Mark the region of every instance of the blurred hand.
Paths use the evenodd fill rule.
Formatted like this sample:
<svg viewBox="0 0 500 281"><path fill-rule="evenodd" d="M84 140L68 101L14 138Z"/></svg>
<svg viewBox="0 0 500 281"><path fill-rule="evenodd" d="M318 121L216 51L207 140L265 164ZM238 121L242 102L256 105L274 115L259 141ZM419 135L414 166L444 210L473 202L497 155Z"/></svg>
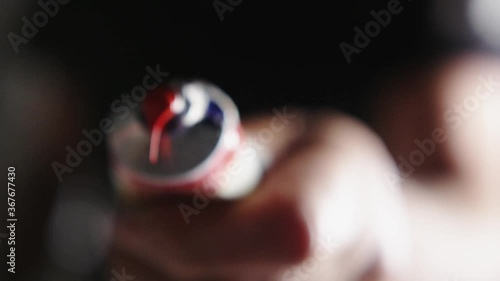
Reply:
<svg viewBox="0 0 500 281"><path fill-rule="evenodd" d="M266 145L265 153L273 159L272 167L253 194L241 200L229 202L213 200L186 224L178 208L179 203L190 202L193 198L172 196L140 206L122 208L117 215L111 265L118 272L124 271L135 280L278 280L326 280L500 280L500 62L488 58L469 56L445 62L434 68L417 69L406 75L396 75L387 81L384 91L387 95L376 107L377 134L353 118L337 113L301 113ZM262 116L244 122L246 133L250 137L269 125L273 116ZM491 94L476 106L469 96L491 90ZM479 79L491 77L490 84Z"/></svg>

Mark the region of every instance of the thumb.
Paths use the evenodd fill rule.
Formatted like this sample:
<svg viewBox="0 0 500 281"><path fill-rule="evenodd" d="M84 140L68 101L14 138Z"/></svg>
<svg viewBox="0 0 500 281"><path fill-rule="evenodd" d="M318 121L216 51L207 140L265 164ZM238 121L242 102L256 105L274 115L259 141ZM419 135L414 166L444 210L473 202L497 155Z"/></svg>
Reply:
<svg viewBox="0 0 500 281"><path fill-rule="evenodd" d="M252 213L267 216L278 211L276 206L286 210L287 219L294 222L295 228L273 228L274 237L295 237L286 248L293 248L295 258L287 261L294 267L285 271L283 275L284 280L325 280L355 280L378 261L386 273L393 273L404 266L408 244L403 210L397 186L390 186L386 180L386 174L394 174L394 166L381 142L376 135L359 122L349 117L339 114L321 113L306 117L307 123L301 137L295 140L286 150L282 150L255 194L241 205L239 209L241 213Z"/></svg>

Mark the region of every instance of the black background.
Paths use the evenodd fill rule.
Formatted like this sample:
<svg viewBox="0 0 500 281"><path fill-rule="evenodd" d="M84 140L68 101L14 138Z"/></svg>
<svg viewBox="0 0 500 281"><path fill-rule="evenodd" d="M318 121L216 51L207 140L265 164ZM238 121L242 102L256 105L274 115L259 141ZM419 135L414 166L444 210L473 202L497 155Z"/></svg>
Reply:
<svg viewBox="0 0 500 281"><path fill-rule="evenodd" d="M94 88L95 96L89 97L99 115L105 114L109 107L109 102L141 81L145 66L159 64L174 77L201 77L219 85L234 98L244 113L287 103L316 106L333 106L360 113L356 105L371 94L362 95L375 75L400 62L435 54L441 44L437 43L426 11L429 5L421 1L402 1L403 11L398 15L394 15L390 24L358 55L354 54L352 64L347 63L339 47L341 41L353 44L354 26L363 27L369 21L373 20L370 11L386 9L388 1L356 1L341 3L295 1L277 2L244 1L231 12L224 12L224 22L220 21L211 1L100 1L72 1L44 28L35 40L39 48L62 59L80 81Z"/></svg>

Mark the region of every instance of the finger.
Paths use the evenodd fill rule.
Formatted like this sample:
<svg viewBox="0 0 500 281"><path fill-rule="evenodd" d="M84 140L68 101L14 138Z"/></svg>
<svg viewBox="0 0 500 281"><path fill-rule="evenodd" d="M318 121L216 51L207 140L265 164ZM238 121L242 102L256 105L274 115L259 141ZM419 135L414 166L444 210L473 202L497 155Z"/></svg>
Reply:
<svg viewBox="0 0 500 281"><path fill-rule="evenodd" d="M340 280L356 280L377 258L387 275L403 267L407 256L407 235L403 220L404 214L397 189L392 189L385 180L386 173L394 173L394 166L380 140L369 130L357 121L342 115L314 116L304 137L294 146L294 150L270 171L270 176L263 181L261 187L263 191L246 201L241 207L244 213L250 213L254 210L263 210L277 202L286 202L285 206L290 217L295 217L304 224L305 239L294 244L304 248L296 248L301 265L318 259L317 249L328 248L330 257L322 261L317 270L307 270L302 276L302 280ZM277 229L278 236L289 235L286 229ZM286 276L293 277L293 271L287 271Z"/></svg>
<svg viewBox="0 0 500 281"><path fill-rule="evenodd" d="M391 85L385 90L387 95L380 109L379 128L405 177L424 174L436 176L448 175L462 178L469 183L463 186L473 186L474 190L465 190L466 193L474 197L487 198L499 198L498 188L492 186L499 182L500 152L499 142L500 136L500 59L483 55L467 55L453 58L437 64L433 67L414 70L397 81L390 81Z"/></svg>
<svg viewBox="0 0 500 281"><path fill-rule="evenodd" d="M445 114L445 127L449 133L449 143L447 147L448 153L458 172L467 182L466 194L477 199L479 204L498 206L500 198L500 191L498 187L500 180L500 117L500 58L486 56L465 56L452 62L443 74L442 89L439 102L440 108Z"/></svg>
<svg viewBox="0 0 500 281"><path fill-rule="evenodd" d="M222 264L224 261L236 263L240 260L250 261L263 256L255 246L273 245L273 237L267 234L266 226L275 221L280 221L286 214L276 212L258 220L251 218L245 218L232 215L234 207L237 203L216 201L206 195L190 197L176 197L162 198L161 205L156 204L135 209L122 210L117 220L115 240L119 247L126 247L135 255L143 255L143 248L156 248L152 244L160 244L156 252L143 257L153 263L159 260L163 263L161 267L174 272L179 271L181 275L188 271L191 275L207 274L205 270L201 274L193 266L183 266L203 263L215 272L222 271L216 266L210 267L212 263ZM278 158L283 151L300 136L304 126L303 117L297 113L292 114L285 108L273 116L254 118L245 122L245 129L248 141L253 154L268 155L267 158ZM185 217L179 208L182 204L194 209L195 213L189 214L189 225L186 224ZM241 242L245 239L241 235L252 235L252 244ZM224 241L226 246L222 247L217 241ZM224 270L237 271L235 266ZM250 234L259 232L263 232L258 235ZM198 205L201 199L203 206ZM261 226L258 231L256 224ZM269 140L269 131L272 135Z"/></svg>
<svg viewBox="0 0 500 281"><path fill-rule="evenodd" d="M187 278L209 274L234 276L243 272L250 276L275 271L293 264L298 264L314 256L318 248L327 247L336 264L324 263L321 268L346 276L359 273L360 269L367 265L375 255L379 242L394 249L383 249L384 253L394 253L405 248L394 239L387 243L391 231L399 228L399 222L394 215L388 220L383 219L391 208L395 192L386 188L382 178L382 173L393 169L379 140L360 124L345 117L313 118L320 121L312 124L304 136L297 138L294 133L287 136L288 140L274 147L287 152L277 157L277 161L254 194L240 202L212 203L186 228L172 201L159 208L153 208L135 215L125 215L119 221L117 227L117 240L160 268ZM318 270L309 275L324 274L324 270ZM283 139L276 137L277 143Z"/></svg>
<svg viewBox="0 0 500 281"><path fill-rule="evenodd" d="M500 258L500 225L498 221L498 213L474 208L469 199L452 192L442 192L456 187L457 182L447 180L425 183L410 180L404 184L405 202L408 212L408 218L412 239L410 265L407 272L398 279L388 279L392 280L499 280L500 274L499 262ZM431 184L436 186L429 189L427 185Z"/></svg>

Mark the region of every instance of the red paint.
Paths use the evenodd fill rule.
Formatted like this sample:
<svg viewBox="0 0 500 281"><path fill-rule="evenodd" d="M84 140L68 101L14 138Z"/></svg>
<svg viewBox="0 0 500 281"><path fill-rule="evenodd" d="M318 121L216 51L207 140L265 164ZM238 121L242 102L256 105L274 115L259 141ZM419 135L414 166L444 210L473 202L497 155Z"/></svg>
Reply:
<svg viewBox="0 0 500 281"><path fill-rule="evenodd" d="M160 153L160 146L163 136L165 143L167 141L166 154L170 156L171 152L170 141L167 136L163 135L163 132L168 123L176 115L172 110L172 104L175 98L175 92L162 90L157 90L148 95L141 108L147 125L151 130L151 135L149 157L149 161L153 164L157 164Z"/></svg>

